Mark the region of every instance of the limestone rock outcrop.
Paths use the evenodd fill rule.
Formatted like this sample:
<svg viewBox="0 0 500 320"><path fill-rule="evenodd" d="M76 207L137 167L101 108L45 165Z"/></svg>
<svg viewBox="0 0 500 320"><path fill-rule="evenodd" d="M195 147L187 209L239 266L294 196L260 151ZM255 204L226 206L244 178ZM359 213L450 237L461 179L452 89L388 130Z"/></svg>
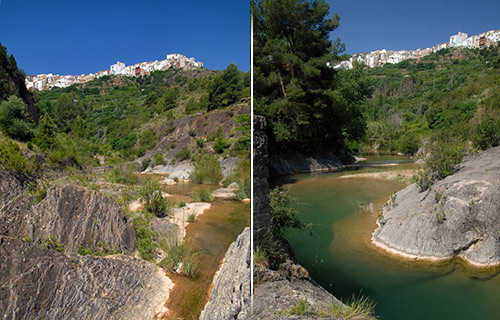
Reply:
<svg viewBox="0 0 500 320"><path fill-rule="evenodd" d="M480 266L500 265L500 147L495 147L468 158L456 168L455 173L435 183L427 191L421 192L415 183L400 191L388 202L382 216L378 220L380 227L375 230L372 236L374 243L394 253L416 258L443 259L457 257L462 257L470 263Z"/></svg>
<svg viewBox="0 0 500 320"><path fill-rule="evenodd" d="M236 319L253 319L250 316L250 295L251 267L250 242L250 229L248 226L230 246L226 254L221 267L214 280L214 284L210 298L200 316L199 320L204 320L219 319L223 320Z"/></svg>

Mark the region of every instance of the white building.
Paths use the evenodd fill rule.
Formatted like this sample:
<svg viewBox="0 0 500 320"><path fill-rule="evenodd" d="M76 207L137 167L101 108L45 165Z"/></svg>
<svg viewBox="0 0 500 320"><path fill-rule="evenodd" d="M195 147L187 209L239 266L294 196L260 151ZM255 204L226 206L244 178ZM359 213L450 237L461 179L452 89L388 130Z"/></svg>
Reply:
<svg viewBox="0 0 500 320"><path fill-rule="evenodd" d="M450 37L450 42L449 42L451 47L463 47L467 46L467 40L468 34L460 32L458 32L458 34Z"/></svg>

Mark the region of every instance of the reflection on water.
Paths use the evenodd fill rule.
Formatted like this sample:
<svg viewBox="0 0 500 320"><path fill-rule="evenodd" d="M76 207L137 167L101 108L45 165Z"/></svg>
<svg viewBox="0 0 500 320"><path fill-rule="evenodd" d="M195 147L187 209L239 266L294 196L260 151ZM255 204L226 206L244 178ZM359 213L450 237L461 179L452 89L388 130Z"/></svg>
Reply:
<svg viewBox="0 0 500 320"><path fill-rule="evenodd" d="M276 182L287 184L291 189L291 194L297 198L301 220L314 225L312 237L307 231L289 231L287 237L295 251L300 262L308 269L315 280L338 297L346 299L360 292L369 296L377 303L376 310L381 319L397 320L404 319L412 320L431 319L498 319L500 314L500 280L498 268L488 269L471 268L459 259L437 262L417 261L395 257L373 246L370 241L371 233L376 227L376 219L384 203L392 193L404 187L401 182L381 179L363 178L337 179L343 172L291 176ZM415 167L406 158L372 157L365 162L360 170L387 170L387 166L375 167L370 164L384 164L399 161L400 165L390 167L390 170Z"/></svg>

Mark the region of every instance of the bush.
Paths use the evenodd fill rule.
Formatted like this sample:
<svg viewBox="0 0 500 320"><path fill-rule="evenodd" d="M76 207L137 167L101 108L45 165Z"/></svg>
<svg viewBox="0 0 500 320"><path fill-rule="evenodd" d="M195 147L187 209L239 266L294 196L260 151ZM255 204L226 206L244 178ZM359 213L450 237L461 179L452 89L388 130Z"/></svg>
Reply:
<svg viewBox="0 0 500 320"><path fill-rule="evenodd" d="M151 159L144 159L142 162L141 167L141 171L143 171L147 169L151 162Z"/></svg>
<svg viewBox="0 0 500 320"><path fill-rule="evenodd" d="M158 154L157 152L154 158L154 162L155 166L160 165L165 165L165 162L162 154L159 152Z"/></svg>
<svg viewBox="0 0 500 320"><path fill-rule="evenodd" d="M137 238L137 247L141 258L149 261L153 261L155 256L155 252L157 247L157 243L155 242L155 238L158 234L149 228L149 221L148 217L144 216L137 216L133 221L133 225L136 232Z"/></svg>
<svg viewBox="0 0 500 320"><path fill-rule="evenodd" d="M9 140L3 141L0 140L0 167L3 169L10 169L22 173L29 173L33 171L32 166L28 161L28 160L22 153L18 145L12 141Z"/></svg>
<svg viewBox="0 0 500 320"><path fill-rule="evenodd" d="M194 169L190 175L190 180L195 183L208 184L216 184L220 182L223 178L222 169L219 159L215 156L210 154L205 154L200 157L200 159L194 163Z"/></svg>
<svg viewBox="0 0 500 320"><path fill-rule="evenodd" d="M171 202L165 199L162 195L162 191L161 187L158 183L151 179L147 179L144 185L139 192L141 201L147 211L154 214L159 217L163 217L167 216L170 212L173 206Z"/></svg>
<svg viewBox="0 0 500 320"><path fill-rule="evenodd" d="M189 149L187 147L183 147L175 156L175 159L181 161L189 159L191 157L191 153Z"/></svg>
<svg viewBox="0 0 500 320"><path fill-rule="evenodd" d="M220 154L224 152L228 145L227 141L222 137L218 137L214 139L216 140L215 141L213 145L213 148L215 152Z"/></svg>
<svg viewBox="0 0 500 320"><path fill-rule="evenodd" d="M477 125L474 131L473 139L474 145L483 150L496 146L500 145L500 111L490 111L483 117Z"/></svg>
<svg viewBox="0 0 500 320"><path fill-rule="evenodd" d="M190 223L194 223L196 218L196 214L193 213L189 215L188 218L188 222Z"/></svg>
<svg viewBox="0 0 500 320"><path fill-rule="evenodd" d="M303 229L306 226L298 219L297 215L297 211L295 208L295 199L291 197L288 190L281 187L275 187L270 193L270 205L271 209L270 212L272 221L272 225L273 233L281 237L286 229L291 228Z"/></svg>
<svg viewBox="0 0 500 320"><path fill-rule="evenodd" d="M211 193L208 189L201 189L200 191L196 192L193 193L192 197L195 202L209 202L213 201L213 197Z"/></svg>
<svg viewBox="0 0 500 320"><path fill-rule="evenodd" d="M0 105L0 129L9 137L23 141L30 140L33 136L33 132L32 125L29 119L26 110L26 106L22 99L11 95L7 101L3 101Z"/></svg>

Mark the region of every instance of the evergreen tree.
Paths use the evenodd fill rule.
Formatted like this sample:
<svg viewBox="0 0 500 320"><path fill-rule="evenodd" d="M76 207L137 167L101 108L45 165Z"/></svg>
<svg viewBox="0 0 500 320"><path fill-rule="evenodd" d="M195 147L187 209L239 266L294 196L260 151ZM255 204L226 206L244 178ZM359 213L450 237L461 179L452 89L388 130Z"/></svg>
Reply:
<svg viewBox="0 0 500 320"><path fill-rule="evenodd" d="M28 118L28 114L26 110L26 105L23 100L15 96L11 96L7 101L3 101L0 105L0 128L4 133L12 138L18 139L24 141L30 140L33 134L32 125Z"/></svg>

